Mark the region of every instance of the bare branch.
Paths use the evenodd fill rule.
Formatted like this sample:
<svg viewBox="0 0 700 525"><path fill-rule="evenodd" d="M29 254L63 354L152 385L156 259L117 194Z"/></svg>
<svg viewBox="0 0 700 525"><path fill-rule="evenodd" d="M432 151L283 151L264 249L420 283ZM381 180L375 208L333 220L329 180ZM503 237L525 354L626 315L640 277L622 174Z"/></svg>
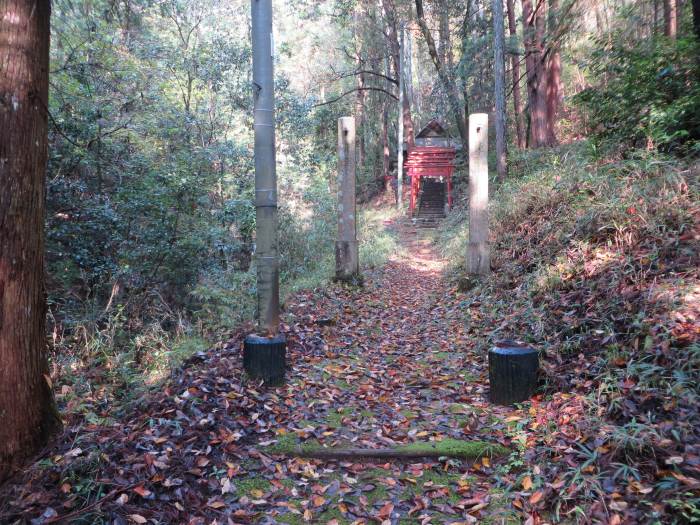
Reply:
<svg viewBox="0 0 700 525"><path fill-rule="evenodd" d="M346 92L335 98L329 101L324 102L312 105L312 107L318 107L334 103L346 96L352 93L359 91L374 91L381 92L387 95L397 101L400 100L395 95L388 91L382 88L376 87L365 87L361 88L355 88Z"/></svg>

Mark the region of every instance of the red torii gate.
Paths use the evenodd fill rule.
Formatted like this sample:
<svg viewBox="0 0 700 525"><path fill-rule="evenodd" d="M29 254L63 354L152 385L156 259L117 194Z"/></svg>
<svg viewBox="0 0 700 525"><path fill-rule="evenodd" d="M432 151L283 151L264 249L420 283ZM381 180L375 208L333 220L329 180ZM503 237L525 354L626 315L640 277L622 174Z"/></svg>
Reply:
<svg viewBox="0 0 700 525"><path fill-rule="evenodd" d="M452 178L454 171L454 160L456 152L455 148L451 147L435 146L416 146L408 150L408 157L405 163L408 175L411 179L410 208L410 214L413 215L420 188L420 182L423 177L439 179L444 179L446 184L448 209L452 208Z"/></svg>

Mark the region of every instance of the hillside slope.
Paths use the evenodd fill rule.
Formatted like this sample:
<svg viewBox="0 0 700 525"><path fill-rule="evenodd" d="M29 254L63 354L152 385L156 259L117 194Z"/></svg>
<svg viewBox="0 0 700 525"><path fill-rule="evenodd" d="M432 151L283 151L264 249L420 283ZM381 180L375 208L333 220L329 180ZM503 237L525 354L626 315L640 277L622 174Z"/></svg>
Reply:
<svg viewBox="0 0 700 525"><path fill-rule="evenodd" d="M615 160L598 158L585 142L554 150L524 154L512 164L509 179L494 192L491 207L493 275L487 282L460 280L461 289L470 289L461 305L465 319L484 348L497 339L515 338L531 342L543 351L543 399L557 392L584 394L586 416L576 421L580 434L578 451L568 451L586 461L566 473L556 462L567 454L551 448L550 458L538 457L550 469L525 474L548 492L547 507L555 511L568 501L590 500L601 520L607 513L602 495L615 498L622 486L626 492L618 507L634 522L663 514L681 520L700 520L700 418L698 414L698 381L700 377L700 282L699 277L700 217L698 167L648 156ZM467 229L466 210L457 208L440 230L440 245L453 261L462 261ZM455 280L464 272L460 263L454 269Z"/></svg>

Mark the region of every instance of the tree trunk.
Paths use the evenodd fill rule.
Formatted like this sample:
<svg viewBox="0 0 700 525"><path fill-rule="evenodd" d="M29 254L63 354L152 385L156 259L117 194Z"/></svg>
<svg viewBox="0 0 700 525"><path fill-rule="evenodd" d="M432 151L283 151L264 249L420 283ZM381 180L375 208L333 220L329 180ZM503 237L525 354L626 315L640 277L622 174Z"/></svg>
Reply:
<svg viewBox="0 0 700 525"><path fill-rule="evenodd" d="M516 130L517 144L519 149L524 149L526 145L523 117L522 105L520 89L520 57L516 54L512 54L511 59L512 65L513 101ZM512 38L516 37L517 33L514 5L514 0L507 0L507 9L509 25L509 33Z"/></svg>
<svg viewBox="0 0 700 525"><path fill-rule="evenodd" d="M384 12L387 19L387 32L393 68L397 79L399 78L400 60L400 48L398 34L398 29L396 15L396 8L393 0L383 0L383 6ZM403 121L405 140L409 147L413 147L415 143L414 123L413 123L410 105L410 101L405 96L401 108Z"/></svg>
<svg viewBox="0 0 700 525"><path fill-rule="evenodd" d="M365 87L365 74L361 72L356 76L357 88L355 106L355 116L357 124L357 162L360 167L364 166L365 156L365 144L364 139L366 94ZM357 67L359 71L364 71L365 67L363 56L363 44L362 31L363 33L362 21L365 15L363 1L357 4L354 17L355 39L357 51Z"/></svg>
<svg viewBox="0 0 700 525"><path fill-rule="evenodd" d="M0 252L0 422L0 481L45 444L50 434L61 426L54 403L48 372L45 335L44 254L44 195L47 154L47 125L50 0L0 0L0 119Z"/></svg>
<svg viewBox="0 0 700 525"><path fill-rule="evenodd" d="M557 118L561 103L562 97L561 70L561 60L558 42L551 42L548 57L545 64L547 73L546 88L547 124L550 143L557 143L555 131ZM550 0L548 16L548 22L550 33L554 35L559 14L559 0Z"/></svg>
<svg viewBox="0 0 700 525"><path fill-rule="evenodd" d="M364 165L365 157L365 145L363 131L365 127L365 106L366 100L365 81L365 77L362 73L357 76L357 87L359 88L356 94L355 115L357 119L358 126L357 151L357 162L360 168ZM360 60L359 67L363 68L362 60Z"/></svg>
<svg viewBox="0 0 700 525"><path fill-rule="evenodd" d="M434 40L425 18L422 0L415 0L417 20L427 45L430 55L448 99L449 104L457 125L463 147L465 151L468 147L468 135L466 123L462 111L458 88L452 76L445 65L440 59Z"/></svg>
<svg viewBox="0 0 700 525"><path fill-rule="evenodd" d="M492 10L493 14L494 36L494 75L496 151L497 176L501 181L505 179L507 167L506 158L506 118L505 95L505 75L504 52L504 31L503 8L502 0L493 0Z"/></svg>
<svg viewBox="0 0 700 525"><path fill-rule="evenodd" d="M438 51L440 60L443 64L451 64L452 60L450 46L449 10L449 0L441 0L438 2L439 14L439 47Z"/></svg>
<svg viewBox="0 0 700 525"><path fill-rule="evenodd" d="M677 28L677 9L676 0L664 0L664 32L665 36L674 39L676 38Z"/></svg>
<svg viewBox="0 0 700 525"><path fill-rule="evenodd" d="M692 5L693 27L696 39L700 42L700 0L692 0Z"/></svg>
<svg viewBox="0 0 700 525"><path fill-rule="evenodd" d="M545 27L545 0L539 0L534 12L531 0L522 0L523 11L524 43L526 58L526 63L528 102L530 120L529 124L530 130L528 140L528 145L535 148L555 145L556 139L553 130L550 126L554 120L548 117L547 94L547 76L548 71L543 43Z"/></svg>

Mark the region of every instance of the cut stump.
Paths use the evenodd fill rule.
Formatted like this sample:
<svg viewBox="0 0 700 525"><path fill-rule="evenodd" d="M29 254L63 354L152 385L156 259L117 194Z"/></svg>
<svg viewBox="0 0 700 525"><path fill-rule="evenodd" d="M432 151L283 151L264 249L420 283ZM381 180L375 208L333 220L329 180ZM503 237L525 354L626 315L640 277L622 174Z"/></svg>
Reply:
<svg viewBox="0 0 700 525"><path fill-rule="evenodd" d="M538 352L533 348L523 343L512 341L500 341L489 352L489 370L490 398L491 402L502 405L509 405L527 400L535 393L537 386L537 376L539 365L539 359Z"/></svg>
<svg viewBox="0 0 700 525"><path fill-rule="evenodd" d="M272 384L280 384L284 382L286 366L286 340L284 335L281 334L274 337L263 337L256 335L249 335L244 339L243 360L244 368L248 375L255 379L262 379L265 383Z"/></svg>

